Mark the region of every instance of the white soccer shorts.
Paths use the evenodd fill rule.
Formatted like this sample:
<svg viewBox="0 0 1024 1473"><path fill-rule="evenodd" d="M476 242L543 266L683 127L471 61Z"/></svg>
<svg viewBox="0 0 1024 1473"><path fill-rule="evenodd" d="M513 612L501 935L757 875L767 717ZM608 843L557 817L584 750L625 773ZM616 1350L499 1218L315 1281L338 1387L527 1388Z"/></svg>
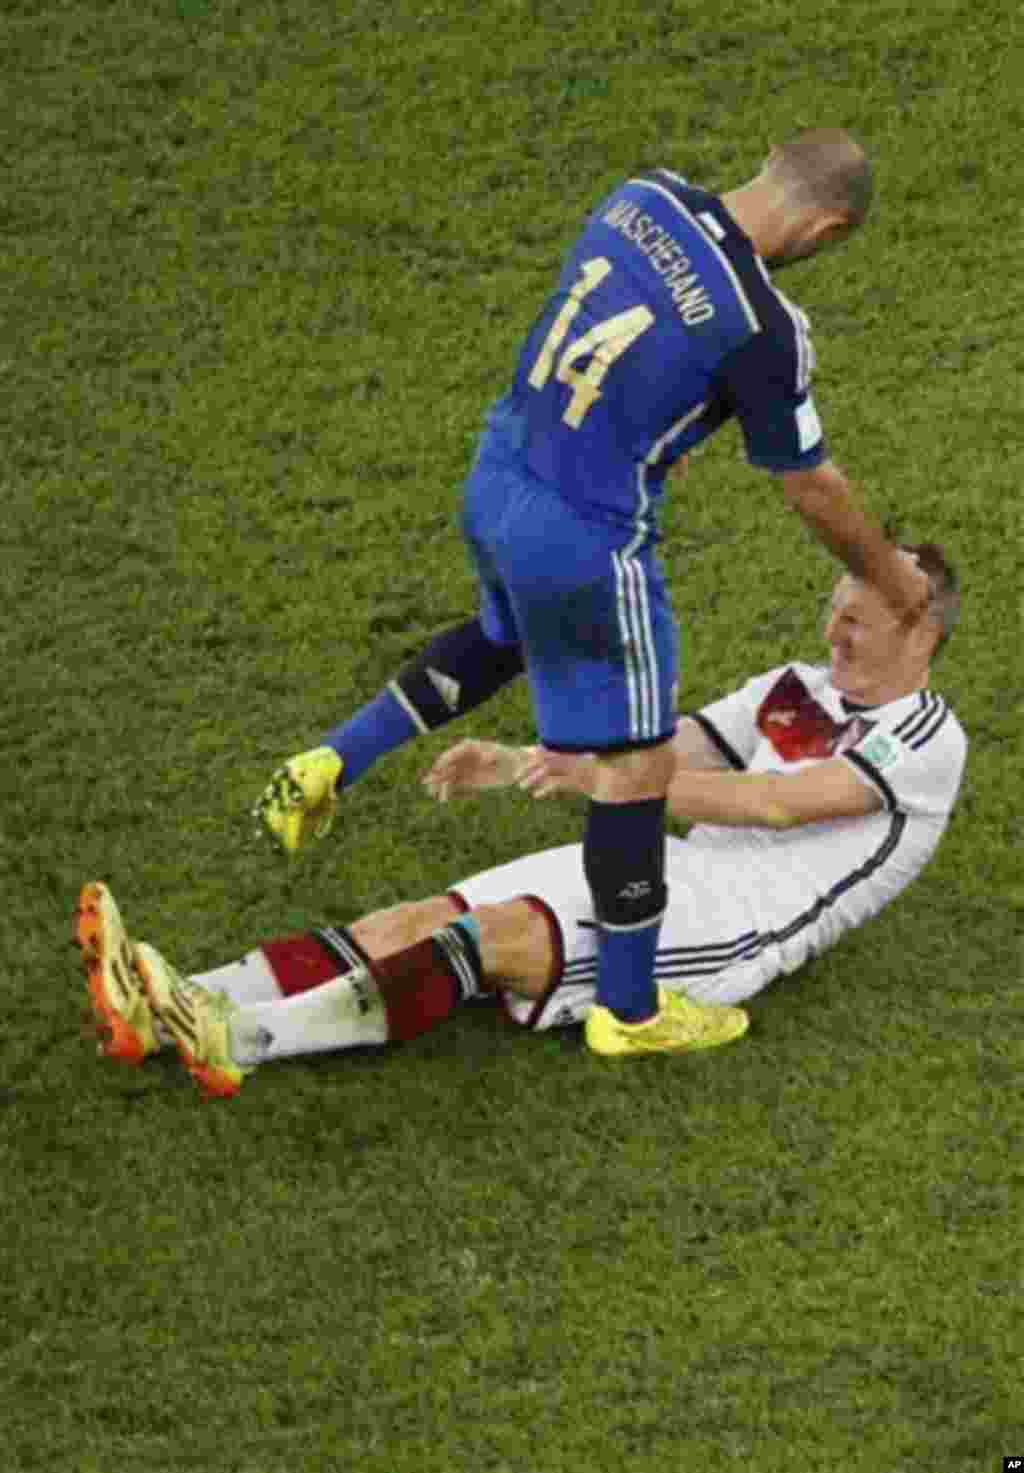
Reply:
<svg viewBox="0 0 1024 1473"><path fill-rule="evenodd" d="M741 853L707 851L672 835L666 842L666 880L670 898L660 934L655 977L662 987L683 991L696 1001L735 1004L763 989L783 968L778 946L757 927L752 905L737 882L737 862L742 863ZM529 855L464 880L450 888L470 908L530 896L540 901L550 916L562 950L560 978L544 999L536 1001L508 991L503 996L508 1011L515 1021L537 1030L583 1022L594 1000L597 936L590 893L582 868L582 844L572 844Z"/></svg>

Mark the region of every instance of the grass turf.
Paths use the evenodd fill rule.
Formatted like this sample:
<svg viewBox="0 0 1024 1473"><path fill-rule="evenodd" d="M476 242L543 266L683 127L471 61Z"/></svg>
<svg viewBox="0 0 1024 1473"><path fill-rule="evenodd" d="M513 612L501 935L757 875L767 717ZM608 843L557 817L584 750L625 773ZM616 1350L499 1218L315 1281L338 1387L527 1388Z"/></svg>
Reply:
<svg viewBox="0 0 1024 1473"><path fill-rule="evenodd" d="M278 1469L551 1473L581 1469L987 1471L1024 1447L1019 1380L1022 909L1019 600L1021 102L1013 65L1021 18L993 1L694 4L416 4L12 4L0 19L7 75L0 421L3 432L0 847L5 884L0 1139L5 1208L0 1310L5 1469L87 1473ZM64 938L80 882L108 878L133 924L185 966L214 965L268 936L438 889L462 874L576 831L569 810L503 799L434 810L415 785L440 736L381 764L345 804L345 841L286 871L252 841L246 812L275 764L369 694L426 635L472 607L473 587L454 527L455 497L479 423L585 209L640 161L666 162L713 186L745 179L776 137L819 121L852 127L878 159L879 208L861 239L783 279L815 322L817 397L832 445L877 514L949 547L965 577L965 620L935 674L973 741L963 800L936 862L899 904L840 950L756 1001L752 1037L722 1054L613 1072L569 1038L525 1039L476 1010L401 1051L264 1068L232 1106L203 1108L167 1061L133 1073L99 1065L75 1033L83 992ZM684 633L686 705L816 643L815 612L832 572L727 431L700 457L667 508L665 552ZM531 731L524 693L513 691L474 725L515 740Z"/></svg>

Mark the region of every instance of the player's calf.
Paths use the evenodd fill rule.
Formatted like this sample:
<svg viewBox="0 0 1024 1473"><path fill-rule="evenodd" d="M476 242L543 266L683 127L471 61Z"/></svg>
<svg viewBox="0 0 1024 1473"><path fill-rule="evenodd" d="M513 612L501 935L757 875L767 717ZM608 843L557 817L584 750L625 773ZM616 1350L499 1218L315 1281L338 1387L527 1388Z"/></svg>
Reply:
<svg viewBox="0 0 1024 1473"><path fill-rule="evenodd" d="M597 988L597 1002L623 1020L635 1023L651 1017L658 1009L654 970L660 927L668 896L664 878L664 799L647 799L628 803L591 802L584 838L583 862L599 926Z"/></svg>
<svg viewBox="0 0 1024 1473"><path fill-rule="evenodd" d="M432 731L478 707L524 670L523 653L518 645L500 646L486 638L479 617L438 634L389 684L388 689L407 712L421 732Z"/></svg>

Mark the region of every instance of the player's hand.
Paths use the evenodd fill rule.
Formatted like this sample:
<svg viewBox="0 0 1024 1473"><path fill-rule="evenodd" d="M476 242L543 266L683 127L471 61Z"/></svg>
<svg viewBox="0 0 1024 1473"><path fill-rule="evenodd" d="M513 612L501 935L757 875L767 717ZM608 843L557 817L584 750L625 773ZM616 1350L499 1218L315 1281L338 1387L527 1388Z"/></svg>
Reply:
<svg viewBox="0 0 1024 1473"><path fill-rule="evenodd" d="M930 600L930 588L927 576L920 568L913 554L906 554L900 558L905 573L904 584L904 606L899 612L903 627L910 628L926 615Z"/></svg>
<svg viewBox="0 0 1024 1473"><path fill-rule="evenodd" d="M261 829L284 854L293 855L310 842L324 837L333 825L337 803L337 784L342 772L342 761L332 747L323 746L293 757L276 770L252 811Z"/></svg>
<svg viewBox="0 0 1024 1473"><path fill-rule="evenodd" d="M423 778L423 784L429 794L443 803L453 796L511 785L515 782L523 765L524 749L511 747L499 743L467 739L450 748L439 757Z"/></svg>
<svg viewBox="0 0 1024 1473"><path fill-rule="evenodd" d="M561 792L574 792L590 796L595 774L595 759L590 754L555 752L538 745L525 749L525 759L517 778L517 786L537 798L552 796Z"/></svg>

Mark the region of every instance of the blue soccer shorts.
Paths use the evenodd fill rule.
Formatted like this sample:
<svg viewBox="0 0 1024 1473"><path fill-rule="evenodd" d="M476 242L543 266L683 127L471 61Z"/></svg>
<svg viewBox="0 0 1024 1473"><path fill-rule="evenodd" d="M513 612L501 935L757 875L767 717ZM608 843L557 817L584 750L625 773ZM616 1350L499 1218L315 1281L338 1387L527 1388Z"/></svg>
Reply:
<svg viewBox="0 0 1024 1473"><path fill-rule="evenodd" d="M650 541L635 531L584 517L552 488L534 478L494 432L485 432L477 459L464 487L462 529L479 577L483 633L495 644L522 644L540 741L549 748L568 751L613 751L662 743L674 734L678 657L676 629L661 568Z"/></svg>

